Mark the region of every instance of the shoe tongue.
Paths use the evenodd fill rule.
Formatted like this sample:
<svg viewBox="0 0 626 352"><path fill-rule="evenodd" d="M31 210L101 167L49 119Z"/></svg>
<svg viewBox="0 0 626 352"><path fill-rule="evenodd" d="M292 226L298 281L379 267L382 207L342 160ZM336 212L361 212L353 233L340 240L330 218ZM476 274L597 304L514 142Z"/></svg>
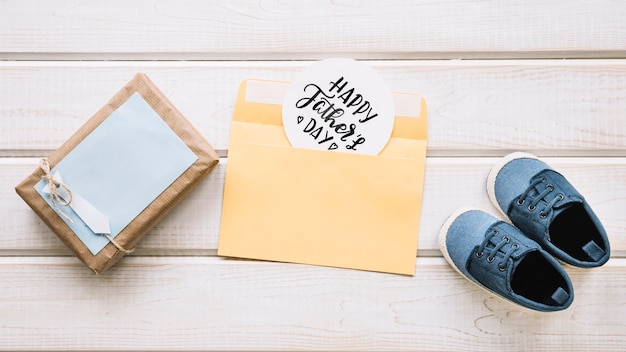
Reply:
<svg viewBox="0 0 626 352"><path fill-rule="evenodd" d="M597 261L601 259L604 256L605 252L600 246L593 241L590 241L582 247L583 250L592 260Z"/></svg>
<svg viewBox="0 0 626 352"><path fill-rule="evenodd" d="M569 296L569 295L566 290L560 287L558 287L551 296L551 299L560 305L564 303L568 300Z"/></svg>
<svg viewBox="0 0 626 352"><path fill-rule="evenodd" d="M556 212L557 211L568 208L575 204L579 204L582 203L582 199L575 198L565 195L563 200L558 201L554 208Z"/></svg>
<svg viewBox="0 0 626 352"><path fill-rule="evenodd" d="M563 197L562 199L557 201L553 207L553 218L573 205L583 203L583 199L577 196L574 189L566 181L563 176L550 170L547 170L539 174L535 177L543 177L547 178L547 182L552 186L553 190L545 198L540 201L545 205L555 197L559 195ZM534 192L535 196L539 194L540 190L536 189Z"/></svg>
<svg viewBox="0 0 626 352"><path fill-rule="evenodd" d="M576 204L580 204L583 202L579 200L571 198L572 197L565 196L564 200L558 202L555 207L552 208L553 212L552 213L552 219L556 218L556 217Z"/></svg>

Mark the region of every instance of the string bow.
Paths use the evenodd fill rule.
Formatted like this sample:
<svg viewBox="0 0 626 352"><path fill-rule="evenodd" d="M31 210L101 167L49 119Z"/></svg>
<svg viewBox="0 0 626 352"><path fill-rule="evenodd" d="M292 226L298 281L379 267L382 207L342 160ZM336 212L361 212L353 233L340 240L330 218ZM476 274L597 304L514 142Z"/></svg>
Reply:
<svg viewBox="0 0 626 352"><path fill-rule="evenodd" d="M70 188L62 182L54 178L51 172L51 169L47 158L43 158L40 162L40 168L44 171L44 175L41 177L48 183L49 193L52 205L57 212L63 216L72 223L74 222L70 217L59 208L59 205L66 206L70 205L72 201L72 192ZM61 193L63 193L63 198L59 193L59 189L61 189Z"/></svg>

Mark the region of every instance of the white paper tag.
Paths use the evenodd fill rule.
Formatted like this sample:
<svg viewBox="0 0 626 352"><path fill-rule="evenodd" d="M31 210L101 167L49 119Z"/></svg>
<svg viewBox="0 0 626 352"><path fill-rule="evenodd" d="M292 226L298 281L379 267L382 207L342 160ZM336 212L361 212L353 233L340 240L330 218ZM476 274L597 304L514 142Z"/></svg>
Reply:
<svg viewBox="0 0 626 352"><path fill-rule="evenodd" d="M286 134L292 146L313 149L330 150L375 155L383 149L389 140L393 129L394 117L394 102L390 91L380 76L368 66L351 59L327 59L316 63L308 67L292 82L283 101L282 118Z"/></svg>
<svg viewBox="0 0 626 352"><path fill-rule="evenodd" d="M96 234L111 234L108 217L102 213L79 195L72 191L71 199L71 203L68 205L89 228L93 232ZM68 201L70 198L69 192L63 187L57 187L57 193L64 201ZM55 179L62 183L61 173L57 172L53 175ZM42 191L49 194L49 187L47 184Z"/></svg>

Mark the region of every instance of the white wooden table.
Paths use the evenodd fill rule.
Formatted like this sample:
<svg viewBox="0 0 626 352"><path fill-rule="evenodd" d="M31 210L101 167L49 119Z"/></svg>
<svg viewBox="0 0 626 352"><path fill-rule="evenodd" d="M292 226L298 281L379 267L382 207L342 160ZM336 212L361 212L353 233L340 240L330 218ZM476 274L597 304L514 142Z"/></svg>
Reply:
<svg viewBox="0 0 626 352"><path fill-rule="evenodd" d="M626 3L615 1L401 1L149 1L6 0L0 2L0 322L0 350L443 350L468 351L503 350L624 351L626 342ZM237 86L246 77L289 81L314 60L329 57L350 57L363 60L380 72L392 90L423 94L429 106L429 147L416 273L413 277L293 264L227 259L216 256L229 130ZM14 192L14 186L36 168L39 159L58 147L137 72L145 72L224 157L213 173L139 244L138 250L101 276L95 276L77 260ZM608 229L613 252L606 266L590 270L567 268L575 287L575 301L567 311L549 314L531 312L489 295L460 277L444 260L435 243L439 227L454 208L469 205L495 212L485 193L485 177L497 158L517 149L536 153L564 173L585 196Z"/></svg>

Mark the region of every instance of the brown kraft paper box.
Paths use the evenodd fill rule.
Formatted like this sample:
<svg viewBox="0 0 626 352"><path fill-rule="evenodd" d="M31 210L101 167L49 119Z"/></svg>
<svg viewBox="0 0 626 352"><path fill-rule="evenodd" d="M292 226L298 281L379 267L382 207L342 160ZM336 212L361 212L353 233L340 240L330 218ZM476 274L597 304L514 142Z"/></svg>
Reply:
<svg viewBox="0 0 626 352"><path fill-rule="evenodd" d="M145 74L139 73L128 83L103 107L92 117L59 148L47 158L51 169L93 131L110 115L131 97L134 93L138 93L197 157L198 159L131 221L115 238L116 245L110 242L94 256L81 240L34 188L44 175L43 169L39 167L15 188L19 195L66 245L73 251L80 260L96 274L102 273L124 256L127 252L119 248L132 250L141 239L212 170L219 161L219 156L212 147L204 138L184 117Z"/></svg>

